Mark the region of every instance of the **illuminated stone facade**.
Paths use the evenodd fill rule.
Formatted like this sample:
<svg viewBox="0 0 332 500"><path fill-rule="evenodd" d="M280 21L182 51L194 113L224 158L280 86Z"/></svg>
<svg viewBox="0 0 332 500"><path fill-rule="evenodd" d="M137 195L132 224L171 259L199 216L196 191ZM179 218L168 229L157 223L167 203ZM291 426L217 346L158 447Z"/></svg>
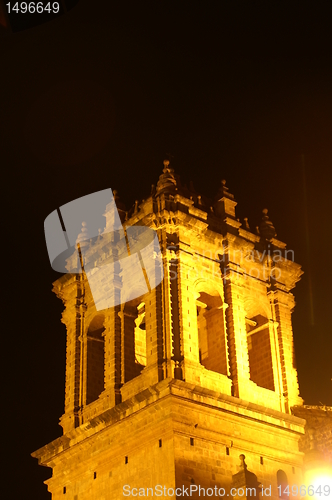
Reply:
<svg viewBox="0 0 332 500"><path fill-rule="evenodd" d="M290 413L293 406L301 406L294 357L291 315L295 302L291 292L302 273L283 243L276 239L275 230L265 211L259 228L251 232L247 219L241 224L235 214L236 202L223 181L215 200L210 200L183 186L168 164L164 161L164 170L150 196L127 212L115 195L123 226L146 225L157 232L163 256L164 276L162 283L140 298L103 311L96 311L85 275L65 275L54 283L54 290L65 306L62 320L67 328L65 411L61 418L62 436L33 454L41 464L53 468L53 476L47 482L53 500L106 500L123 498L123 486L147 488L162 485L168 488L195 485L203 487L223 487L228 493L231 486L245 480L247 468L238 456L244 454L247 467L264 487L271 486L272 498L278 498L277 482L286 475L289 484L302 484L303 453L299 452L299 441L304 432L305 421ZM121 287L121 273L114 276L114 287Z"/></svg>

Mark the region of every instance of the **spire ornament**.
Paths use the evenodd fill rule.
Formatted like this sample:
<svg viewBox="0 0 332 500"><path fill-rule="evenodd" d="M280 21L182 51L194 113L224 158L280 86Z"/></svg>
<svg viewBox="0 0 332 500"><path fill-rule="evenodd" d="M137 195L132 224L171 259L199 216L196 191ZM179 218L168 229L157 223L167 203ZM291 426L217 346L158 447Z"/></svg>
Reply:
<svg viewBox="0 0 332 500"><path fill-rule="evenodd" d="M118 211L120 218L121 222L124 222L126 217L126 207L122 200L121 200L117 190L113 190L113 195L114 201Z"/></svg>
<svg viewBox="0 0 332 500"><path fill-rule="evenodd" d="M235 208L237 204L234 198L234 195L230 193L228 188L226 186L226 180L222 179L221 184L216 196L216 201L214 205L215 213L223 219L226 217L230 217L236 220L235 212Z"/></svg>
<svg viewBox="0 0 332 500"><path fill-rule="evenodd" d="M76 240L76 244L78 245L79 244L81 248L85 246L89 245L89 235L87 227L87 223L84 221L83 220L82 225L81 231L79 234Z"/></svg>
<svg viewBox="0 0 332 500"><path fill-rule="evenodd" d="M259 233L261 237L267 240L271 240L273 238L277 236L276 231L273 224L270 220L268 215L268 209L264 208L262 212L263 214L262 220L259 226Z"/></svg>
<svg viewBox="0 0 332 500"><path fill-rule="evenodd" d="M226 185L226 180L224 179L221 181L221 185L218 191L217 195L217 199L219 200L223 198L226 198L234 200L234 195L229 192L229 188Z"/></svg>
<svg viewBox="0 0 332 500"><path fill-rule="evenodd" d="M163 193L174 193L177 189L176 184L177 186L177 182L174 176L174 171L170 166L170 161L168 160L164 160L163 164L164 164L163 172L160 176L156 187L156 193L157 195Z"/></svg>
<svg viewBox="0 0 332 500"><path fill-rule="evenodd" d="M239 455L240 463L238 467L238 472L232 475L232 487L237 490L242 490L247 491L247 487L251 489L250 495L241 495L237 494L232 497L236 500L244 499L248 500L251 498L255 498L259 499L259 496L262 489L262 486L258 480L256 475L252 472L248 470L248 467L245 461L245 454Z"/></svg>

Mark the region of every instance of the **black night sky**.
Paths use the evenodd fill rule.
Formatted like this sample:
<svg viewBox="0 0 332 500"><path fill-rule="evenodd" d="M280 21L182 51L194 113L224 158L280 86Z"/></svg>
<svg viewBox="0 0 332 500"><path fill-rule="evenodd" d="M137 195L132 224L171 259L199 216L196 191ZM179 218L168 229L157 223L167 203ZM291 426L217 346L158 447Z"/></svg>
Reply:
<svg viewBox="0 0 332 500"><path fill-rule="evenodd" d="M185 184L193 181L196 192L214 197L223 178L238 202L237 215L241 221L247 216L252 229L259 224L263 208L267 207L279 239L286 242L305 273L294 291L297 304L293 316L294 337L301 394L307 404L332 404L331 253L332 86L331 19L326 2L304 0L300 2L215 0L139 1L81 0L76 7L53 21L16 33L2 30L0 61L1 72L0 139L4 235L3 280L5 325L3 329L3 435L10 448L2 457L14 471L4 498L43 500L51 498L42 482L51 472L40 467L29 454L62 434L57 421L64 411L65 327L60 321L62 305L51 291L53 282L59 275L51 269L44 240L43 223L48 214L58 207L81 196L110 187L117 190L129 209L136 199L146 198L162 171L162 163L169 152L173 168Z"/></svg>

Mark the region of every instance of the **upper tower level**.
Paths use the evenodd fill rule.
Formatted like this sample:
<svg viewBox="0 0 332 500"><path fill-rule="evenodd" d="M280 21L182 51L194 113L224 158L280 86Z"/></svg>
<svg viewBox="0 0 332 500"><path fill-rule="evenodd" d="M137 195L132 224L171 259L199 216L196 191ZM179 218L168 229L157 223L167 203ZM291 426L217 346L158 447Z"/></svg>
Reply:
<svg viewBox="0 0 332 500"><path fill-rule="evenodd" d="M160 284L148 291L137 289L131 296L139 297L97 312L85 273L65 275L54 283L54 292L64 301L63 321L67 328L65 412L60 424L66 432L165 379L175 379L219 393L225 397L233 397L289 414L291 406L301 404L294 358L291 314L294 307L294 298L291 292L302 273L300 266L293 261L293 252L287 250L286 245L277 239L275 229L265 209L260 227L252 233L246 218L243 226L236 216L236 201L223 180L214 200L208 199L183 185L166 160L163 171L156 186L152 186L151 195L127 211L114 191L114 197L124 229L130 226L146 226L156 230L162 254L162 271L156 266L155 272L163 272L164 277ZM123 288L121 260L103 250L102 239L86 243L85 251L102 255L105 264L113 261L112 278L115 294ZM114 214L106 209L106 229L111 224Z"/></svg>

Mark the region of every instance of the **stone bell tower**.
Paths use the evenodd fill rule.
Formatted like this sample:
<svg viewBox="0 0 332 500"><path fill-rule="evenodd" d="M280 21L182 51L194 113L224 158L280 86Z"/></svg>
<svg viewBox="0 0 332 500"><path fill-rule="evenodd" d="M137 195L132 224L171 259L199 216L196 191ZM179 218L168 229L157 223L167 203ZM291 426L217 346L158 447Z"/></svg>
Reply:
<svg viewBox="0 0 332 500"><path fill-rule="evenodd" d="M46 482L54 500L110 500L145 492L146 497L160 487L164 498L176 498L176 488L191 488L192 498L199 498L199 488L214 490L224 488L227 495L232 486L251 476L263 487L271 487L271 498L278 498L278 484L302 484L302 455L297 444L304 431L304 420L291 414L291 407L303 404L299 395L294 356L291 314L295 303L291 291L303 273L285 244L276 238L276 232L265 209L260 227L252 231L246 218L243 225L235 216L236 201L223 180L215 199L210 199L183 185L166 160L163 172L149 196L127 211L114 191L114 196L124 228L145 226L156 230L162 254L161 269L155 263L155 273L163 272L163 280L150 290L139 289L113 307L97 311L86 274L68 274L54 282L54 291L65 305L62 319L67 329L65 411L60 420L64 435L34 453L40 464L53 468L52 477ZM105 263L113 262L112 279L113 293L120 293L124 286L121 262L98 246L98 239L94 244ZM89 242L84 235L88 228L83 228L81 242L89 253ZM106 228L113 216L105 209Z"/></svg>

